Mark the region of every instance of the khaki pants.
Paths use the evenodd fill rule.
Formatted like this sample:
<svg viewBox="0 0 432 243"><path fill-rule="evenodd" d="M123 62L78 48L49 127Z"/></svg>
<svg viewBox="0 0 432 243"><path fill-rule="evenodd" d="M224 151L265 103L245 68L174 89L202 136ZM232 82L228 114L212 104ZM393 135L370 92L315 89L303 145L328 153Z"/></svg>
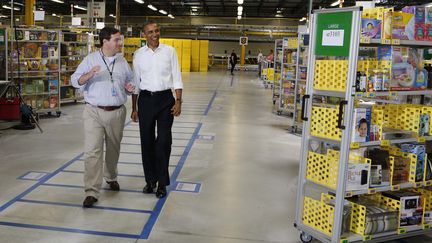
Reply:
<svg viewBox="0 0 432 243"><path fill-rule="evenodd" d="M83 115L84 120L85 140L85 165L84 180L86 196L92 196L98 198L102 183L102 176L104 176L106 181L117 181L117 167L120 151L120 144L122 139L124 126L126 115L126 110L125 106L113 111L105 111L99 108L86 104ZM103 156L104 140L106 146L105 163L103 163Z"/></svg>

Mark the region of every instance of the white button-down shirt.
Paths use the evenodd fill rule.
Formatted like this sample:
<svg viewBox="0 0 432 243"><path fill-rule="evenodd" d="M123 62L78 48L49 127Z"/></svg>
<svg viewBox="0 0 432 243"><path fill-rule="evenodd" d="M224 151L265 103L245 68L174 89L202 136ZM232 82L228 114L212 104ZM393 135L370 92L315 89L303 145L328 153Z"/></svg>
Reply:
<svg viewBox="0 0 432 243"><path fill-rule="evenodd" d="M172 47L164 44L160 44L154 51L146 45L137 50L134 55L133 66L135 77L135 81L139 86L140 90L147 90L152 92L165 90L174 88L175 89L183 89L183 84L177 55L175 49Z"/></svg>
<svg viewBox="0 0 432 243"><path fill-rule="evenodd" d="M132 70L122 54L117 54L113 57L105 57L105 61L109 68L109 71L102 58L102 54L100 51L96 51L85 57L71 77L71 81L73 86L83 91L85 101L90 104L96 106L119 106L126 103L128 94L124 87L126 83L134 82ZM100 66L100 71L96 74L83 85L79 85L78 81L81 76L87 73L94 67L98 65ZM113 76L113 82L111 82L111 78L109 73L112 69L114 63ZM113 93L113 87L115 90Z"/></svg>

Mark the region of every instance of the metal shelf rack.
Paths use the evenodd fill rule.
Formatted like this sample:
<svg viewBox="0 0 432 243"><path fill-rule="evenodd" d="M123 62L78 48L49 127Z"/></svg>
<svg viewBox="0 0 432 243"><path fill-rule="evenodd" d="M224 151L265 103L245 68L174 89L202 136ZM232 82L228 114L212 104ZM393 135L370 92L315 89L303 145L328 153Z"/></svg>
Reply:
<svg viewBox="0 0 432 243"><path fill-rule="evenodd" d="M352 191L348 190L346 184L348 164L351 149L378 145L387 146L398 143L415 142L423 143L432 140L431 136L357 143L351 142L354 113L354 108L357 101L364 98L373 99L384 96L429 95L432 91L414 91L355 93L358 54L360 43L360 27L362 11L361 7L316 10L311 17L310 32L311 36L310 41L306 93L302 98L302 107L300 115L303 121L303 126L296 210L295 227L301 232L300 237L303 242L310 242L314 238L322 242L340 243L357 242L365 241L370 242L381 242L430 233L431 224L420 224L405 226L396 225L398 230L370 235L363 235L343 230L345 204L346 198L358 195L373 195L382 191L395 191L407 188L420 189L424 186L430 186L432 181L412 181L383 187ZM331 176L321 182L310 178L325 173L323 166L317 157L326 156L332 160L329 168L325 171ZM316 155L314 145L328 143L338 149L328 149L326 154ZM338 105L317 105L317 97L331 98L337 101ZM432 44L423 42L419 43L411 41L399 41L393 45L414 45L423 46ZM372 44L383 44L380 41Z"/></svg>

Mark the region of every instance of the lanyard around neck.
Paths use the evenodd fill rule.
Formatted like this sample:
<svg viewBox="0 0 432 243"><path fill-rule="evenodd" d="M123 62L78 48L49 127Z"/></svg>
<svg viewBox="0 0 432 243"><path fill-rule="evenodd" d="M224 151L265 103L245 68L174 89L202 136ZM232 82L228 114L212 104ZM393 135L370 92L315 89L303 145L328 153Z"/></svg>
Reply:
<svg viewBox="0 0 432 243"><path fill-rule="evenodd" d="M114 59L112 67L112 69L110 70L108 65L107 62L106 62L104 57L105 57L101 49L100 52L100 53L103 61L110 75L110 78L112 83L114 82L113 77L113 72L115 64L115 61L117 60Z"/></svg>

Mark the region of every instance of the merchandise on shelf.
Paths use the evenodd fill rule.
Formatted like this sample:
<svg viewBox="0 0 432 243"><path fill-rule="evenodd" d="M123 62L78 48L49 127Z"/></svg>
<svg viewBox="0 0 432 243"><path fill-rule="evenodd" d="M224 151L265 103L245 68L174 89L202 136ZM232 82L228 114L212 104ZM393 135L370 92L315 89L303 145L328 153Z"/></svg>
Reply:
<svg viewBox="0 0 432 243"><path fill-rule="evenodd" d="M422 223L422 219L423 211L422 205L420 201L420 194L418 193L408 191L404 190L405 191L389 192L383 192L383 201L385 201L387 205L391 204L397 207L398 207L400 216L399 221L399 227L402 227L412 225L417 225Z"/></svg>
<svg viewBox="0 0 432 243"><path fill-rule="evenodd" d="M416 182L420 182L424 181L425 157L425 145L417 144L402 144L401 146L402 152L411 153L411 154L415 154L417 158L416 165L415 180Z"/></svg>
<svg viewBox="0 0 432 243"><path fill-rule="evenodd" d="M415 23L414 14L401 12L393 12L393 22L392 39L410 40L414 40L415 32Z"/></svg>
<svg viewBox="0 0 432 243"><path fill-rule="evenodd" d="M352 142L366 142L370 141L371 118L371 109L369 108L355 108L354 111L354 115L353 119L354 123L352 127L353 128L352 133Z"/></svg>
<svg viewBox="0 0 432 243"><path fill-rule="evenodd" d="M373 39L381 39L381 20L369 19L362 19L362 36L364 36Z"/></svg>

